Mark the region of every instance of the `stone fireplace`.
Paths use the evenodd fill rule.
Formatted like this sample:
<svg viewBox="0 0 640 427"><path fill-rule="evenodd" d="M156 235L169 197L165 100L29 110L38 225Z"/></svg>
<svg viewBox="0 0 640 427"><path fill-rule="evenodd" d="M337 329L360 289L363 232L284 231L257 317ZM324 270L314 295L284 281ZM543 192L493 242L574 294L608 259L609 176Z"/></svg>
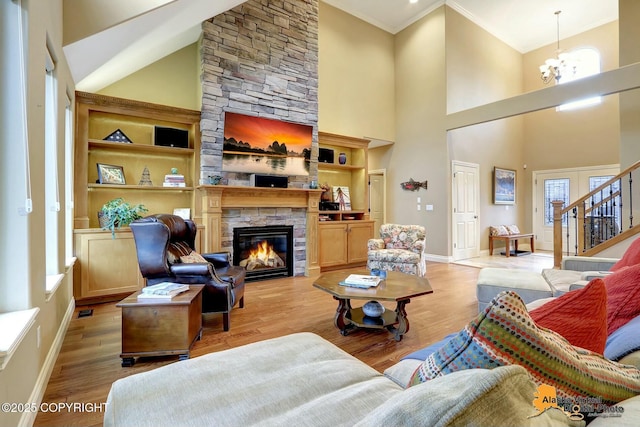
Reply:
<svg viewBox="0 0 640 427"><path fill-rule="evenodd" d="M201 47L202 65L202 98L199 202L202 206L203 222L206 227L205 246L208 250L227 250L233 253L233 228L249 226L293 225L293 275L319 273L317 254L317 230L319 191L306 189L310 181L317 180L318 62L318 0L250 0L233 9L204 22ZM224 138L224 115L226 111L313 126L310 169L308 176L289 176L289 189L249 188L249 174L223 172L222 153ZM223 176L232 185L209 186L209 176Z"/></svg>
<svg viewBox="0 0 640 427"><path fill-rule="evenodd" d="M283 226L287 225L292 226L293 246L293 276L305 275L310 276L318 275L320 271L318 260L318 213L321 190L286 188L261 188L219 185L203 185L198 188L197 202L201 204L202 221L207 231L204 235L203 245L206 252L225 250L233 253L233 228L248 227Z"/></svg>

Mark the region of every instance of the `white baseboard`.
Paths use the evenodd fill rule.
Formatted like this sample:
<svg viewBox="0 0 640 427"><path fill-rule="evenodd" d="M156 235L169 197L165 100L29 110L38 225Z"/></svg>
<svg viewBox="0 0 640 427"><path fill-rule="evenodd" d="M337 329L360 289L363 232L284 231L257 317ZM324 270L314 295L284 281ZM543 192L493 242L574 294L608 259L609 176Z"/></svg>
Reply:
<svg viewBox="0 0 640 427"><path fill-rule="evenodd" d="M67 331L75 309L75 299L71 298L63 319L40 372L35 385L28 402L37 403L38 407L42 403L42 399L46 390L47 385L59 354ZM30 412L28 411L23 413L19 425L21 427L28 427L33 426L37 412Z"/></svg>
<svg viewBox="0 0 640 427"><path fill-rule="evenodd" d="M425 254L424 256L426 261L430 261L444 263L449 263L453 262L453 261L452 257L448 256L444 256L431 254Z"/></svg>

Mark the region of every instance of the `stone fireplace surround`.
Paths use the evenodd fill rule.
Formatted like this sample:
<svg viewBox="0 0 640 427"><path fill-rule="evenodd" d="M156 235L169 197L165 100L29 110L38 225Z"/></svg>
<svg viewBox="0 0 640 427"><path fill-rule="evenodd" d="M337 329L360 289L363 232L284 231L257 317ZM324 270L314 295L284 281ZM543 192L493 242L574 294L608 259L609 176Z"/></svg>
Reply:
<svg viewBox="0 0 640 427"><path fill-rule="evenodd" d="M240 5L203 23L203 35L201 45L202 69L202 104L200 166L200 184L195 202L201 206L202 222L206 229L204 246L206 250L232 250L233 227L256 225L292 225L294 229L294 275L318 275L320 271L318 263L318 206L321 191L305 189L309 181L317 179L318 123L318 0L248 0ZM289 176L289 188L281 189L248 187L248 174L230 174L222 171L222 149L224 137L224 114L227 111L314 126L309 176ZM221 175L235 185L207 185L209 176Z"/></svg>
<svg viewBox="0 0 640 427"><path fill-rule="evenodd" d="M294 242L294 276L316 276L320 274L318 255L318 213L321 190L290 188L263 188L217 185L204 185L199 187L197 200L201 205L202 221L207 231L204 235L204 251L209 252L223 250L232 252L233 247L232 240L234 227L274 225L292 225Z"/></svg>

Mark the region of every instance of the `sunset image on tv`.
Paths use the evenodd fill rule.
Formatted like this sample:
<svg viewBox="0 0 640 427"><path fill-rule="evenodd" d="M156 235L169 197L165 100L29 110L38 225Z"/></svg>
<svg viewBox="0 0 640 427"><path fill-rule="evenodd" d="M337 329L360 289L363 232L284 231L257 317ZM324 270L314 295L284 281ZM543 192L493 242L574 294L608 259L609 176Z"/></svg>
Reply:
<svg viewBox="0 0 640 427"><path fill-rule="evenodd" d="M223 171L267 174L290 175L308 175L312 140L312 126L292 123L270 119L226 112L224 126L223 165Z"/></svg>

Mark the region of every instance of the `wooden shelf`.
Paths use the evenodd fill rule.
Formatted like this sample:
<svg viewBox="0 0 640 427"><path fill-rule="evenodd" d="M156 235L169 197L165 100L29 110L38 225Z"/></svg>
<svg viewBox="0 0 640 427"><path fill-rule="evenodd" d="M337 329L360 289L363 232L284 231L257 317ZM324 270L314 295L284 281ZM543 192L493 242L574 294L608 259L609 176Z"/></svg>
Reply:
<svg viewBox="0 0 640 427"><path fill-rule="evenodd" d="M192 219L199 220L199 206L195 200L195 188L200 179L200 111L186 109L76 91L75 125L74 186L74 254L77 258L77 270L74 274L74 296L77 301L108 300L139 289L144 283L140 275L132 233L128 230L118 230L114 239L109 231L102 231L99 227L98 212L104 204L120 196L133 205L141 204L148 209L148 214L171 213L177 208L191 208ZM188 136L188 148L171 147L154 145L156 126L185 130ZM126 185L99 184L97 164L119 165L123 169ZM163 179L175 168L184 176L187 187L162 187ZM117 129L121 130L132 143L109 141L102 139ZM145 173L155 185L151 186L138 185Z"/></svg>
<svg viewBox="0 0 640 427"><path fill-rule="evenodd" d="M117 189L128 190L157 191L192 191L195 189L189 186L185 187L173 187L153 186L131 185L105 184L90 183L87 186L89 190L102 190L100 189L109 190Z"/></svg>
<svg viewBox="0 0 640 427"><path fill-rule="evenodd" d="M358 221L366 219L367 212L363 211L357 211L352 210L348 211L319 211L319 221L322 222L352 221Z"/></svg>
<svg viewBox="0 0 640 427"><path fill-rule="evenodd" d="M364 166L350 165L345 164L345 165L338 164L334 163L318 163L318 169L321 170L325 170L346 171L350 171L362 169L364 168Z"/></svg>
<svg viewBox="0 0 640 427"><path fill-rule="evenodd" d="M183 148L169 147L146 144L124 143L115 142L92 139L88 139L88 146L89 150L94 149L106 149L110 151L120 151L127 152L146 153L179 155L192 156L194 153L194 149L190 148Z"/></svg>
<svg viewBox="0 0 640 427"><path fill-rule="evenodd" d="M369 195L367 169L369 140L321 132L318 132L318 138L319 146L334 151L336 161L342 152L346 157L346 164L334 163L318 163L318 181L320 185L327 184L331 187L340 186L349 187L351 210L327 211L322 209L318 214L319 262L321 269L343 268L347 266L364 265L367 260L367 240L373 236L374 221L369 220Z"/></svg>

